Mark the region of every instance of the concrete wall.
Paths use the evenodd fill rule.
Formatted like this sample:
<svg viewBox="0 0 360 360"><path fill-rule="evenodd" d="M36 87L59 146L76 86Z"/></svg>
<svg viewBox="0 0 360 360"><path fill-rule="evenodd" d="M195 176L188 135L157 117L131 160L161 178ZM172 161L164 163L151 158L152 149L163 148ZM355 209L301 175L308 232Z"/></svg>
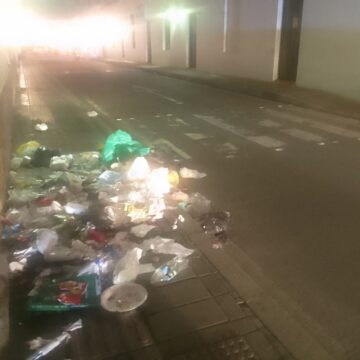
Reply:
<svg viewBox="0 0 360 360"><path fill-rule="evenodd" d="M228 0L227 22L228 30L226 36L226 48L224 48L224 0L184 0L175 4L196 13L197 19L197 69L222 74L234 75L265 80L274 80L274 65L276 34L277 10L278 0ZM189 26L187 22L171 25L171 48L165 51L163 47L163 32L164 20L159 16L171 6L172 2L167 0L124 0L113 12L118 12L122 19L130 23L130 14L137 14L135 26L136 42L136 48L132 47L131 33L127 36L124 47L126 60L140 62L147 62L147 40L146 19L150 22L151 32L152 63L156 65L183 68L188 67L188 52ZM107 56L122 60L121 43L107 50Z"/></svg>
<svg viewBox="0 0 360 360"><path fill-rule="evenodd" d="M6 190L6 182L8 171L8 162L10 153L11 139L10 123L12 106L13 94L8 81L10 76L9 55L7 51L0 49L0 211L2 211L5 202ZM2 248L2 244L0 244L0 358L1 356L1 352L8 340L9 321L8 316L8 281L7 272L8 266L4 250Z"/></svg>
<svg viewBox="0 0 360 360"><path fill-rule="evenodd" d="M273 80L276 32L277 10L277 0L228 0L228 30L226 38L226 46L224 50L224 1L214 0L205 0L198 13L198 69L221 74L233 75L264 80Z"/></svg>
<svg viewBox="0 0 360 360"><path fill-rule="evenodd" d="M319 89L335 93L353 99L360 100L360 48L359 44L360 34L360 0L304 0L303 21L301 40L297 83L302 86Z"/></svg>

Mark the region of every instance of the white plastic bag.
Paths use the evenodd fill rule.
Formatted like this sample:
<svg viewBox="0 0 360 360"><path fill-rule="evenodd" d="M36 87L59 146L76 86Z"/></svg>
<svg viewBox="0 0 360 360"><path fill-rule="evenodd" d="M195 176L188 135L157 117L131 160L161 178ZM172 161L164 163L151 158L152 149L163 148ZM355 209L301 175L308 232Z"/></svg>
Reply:
<svg viewBox="0 0 360 360"><path fill-rule="evenodd" d="M38 231L37 229L36 246L38 251L43 254L50 252L55 249L58 243L58 235L56 231L48 229L39 229Z"/></svg>
<svg viewBox="0 0 360 360"><path fill-rule="evenodd" d="M157 235L156 237L149 239L143 241L141 247L145 253L150 250L156 253L169 254L175 255L179 257L186 257L191 255L195 251L185 247L180 244L175 242L175 240L171 239L163 238Z"/></svg>
<svg viewBox="0 0 360 360"><path fill-rule="evenodd" d="M134 248L124 255L124 257L119 260L115 266L113 276L113 284L119 284L125 282L129 282L134 281L140 272L140 266L139 261L143 253L142 249L138 248Z"/></svg>
<svg viewBox="0 0 360 360"><path fill-rule="evenodd" d="M184 167L180 169L180 174L182 178L199 179L206 177L207 175L206 173L200 172L196 170Z"/></svg>

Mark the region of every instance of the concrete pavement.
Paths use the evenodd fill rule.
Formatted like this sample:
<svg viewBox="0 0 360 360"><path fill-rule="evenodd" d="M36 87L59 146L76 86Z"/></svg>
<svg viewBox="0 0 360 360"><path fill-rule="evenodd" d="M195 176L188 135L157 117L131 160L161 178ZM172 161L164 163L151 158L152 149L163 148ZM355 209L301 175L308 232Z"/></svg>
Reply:
<svg viewBox="0 0 360 360"><path fill-rule="evenodd" d="M87 62L53 62L40 65L29 65L30 79L42 95L54 118L50 129L54 135L48 145L74 151L95 148L113 129L120 128L131 131L140 139L157 147L165 156L208 173L208 177L198 183L187 183L190 189L200 191L213 200L216 207L230 210L232 214L231 240L224 251L228 258L217 259L221 255L213 255L229 278L233 287L238 286L249 305L298 359L319 359L319 351L339 359L358 359L360 352L358 341L359 302L360 288L356 280L360 272L357 257L358 249L358 219L360 193L357 185L360 174L357 156L360 145L360 126L354 120L259 99L184 81L144 73L131 67ZM243 276L241 282L226 266L226 259L232 259ZM99 117L96 121L86 116L87 110L97 110ZM18 140L25 138L31 126L25 131L19 126Z"/></svg>

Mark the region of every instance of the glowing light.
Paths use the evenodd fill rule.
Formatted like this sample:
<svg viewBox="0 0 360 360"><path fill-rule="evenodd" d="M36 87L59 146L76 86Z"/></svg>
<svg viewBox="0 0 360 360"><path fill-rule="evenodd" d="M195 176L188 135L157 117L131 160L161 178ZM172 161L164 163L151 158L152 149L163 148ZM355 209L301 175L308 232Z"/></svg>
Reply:
<svg viewBox="0 0 360 360"><path fill-rule="evenodd" d="M185 23L187 19L190 12L188 9L173 7L165 11L164 13L160 14L160 17L169 21L170 21L171 24L176 25L180 25Z"/></svg>
<svg viewBox="0 0 360 360"><path fill-rule="evenodd" d="M66 52L70 52L75 50L83 53L96 54L105 46L110 46L122 40L129 32L129 26L123 22L112 16L91 16L64 21L56 20L50 20L37 16L21 6L20 1L12 1L1 7L0 20L0 45L17 47L22 46L30 46L50 48Z"/></svg>
<svg viewBox="0 0 360 360"><path fill-rule="evenodd" d="M149 190L154 196L159 197L160 197L169 192L171 186L168 179L168 173L169 173L167 168L159 168L152 171L148 179L148 186Z"/></svg>

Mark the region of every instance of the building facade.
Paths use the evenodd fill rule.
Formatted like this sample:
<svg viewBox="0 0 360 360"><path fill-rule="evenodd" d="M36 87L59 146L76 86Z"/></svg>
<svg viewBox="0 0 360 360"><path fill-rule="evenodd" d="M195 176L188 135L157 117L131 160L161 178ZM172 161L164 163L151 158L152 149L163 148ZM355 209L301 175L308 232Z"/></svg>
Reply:
<svg viewBox="0 0 360 360"><path fill-rule="evenodd" d="M305 87L320 89L360 101L360 79L357 65L360 59L360 48L357 43L360 23L360 2L356 0L246 0L122 0L112 8L129 26L129 31L124 40L106 50L107 56L114 59L146 63L165 67L192 68L212 73L237 76L268 81L281 81L293 82Z"/></svg>

